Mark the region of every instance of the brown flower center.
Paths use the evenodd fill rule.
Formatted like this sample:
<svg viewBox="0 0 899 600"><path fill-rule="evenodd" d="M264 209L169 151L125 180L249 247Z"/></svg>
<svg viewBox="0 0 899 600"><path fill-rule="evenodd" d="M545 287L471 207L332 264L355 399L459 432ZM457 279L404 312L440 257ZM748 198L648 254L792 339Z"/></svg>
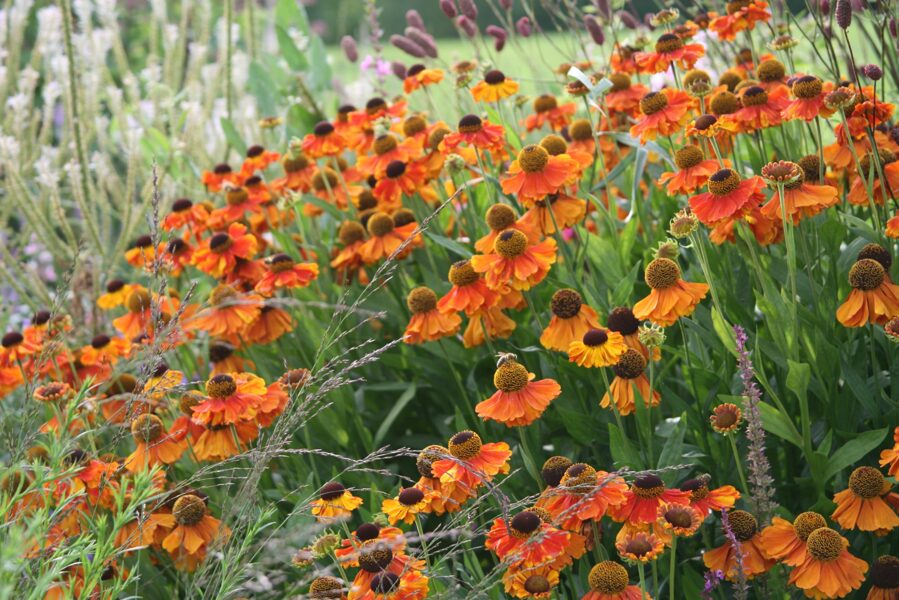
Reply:
<svg viewBox="0 0 899 600"><path fill-rule="evenodd" d="M131 432L133 437L138 441L147 444L157 440L164 434L164 424L158 416L150 414L142 414L135 418L131 424Z"/></svg>
<svg viewBox="0 0 899 600"><path fill-rule="evenodd" d="M680 169L688 169L696 166L703 161L704 157L700 147L693 145L688 145L676 151L674 159L676 166Z"/></svg>
<svg viewBox="0 0 899 600"><path fill-rule="evenodd" d="M629 576L626 569L619 563L611 561L605 561L595 565L590 571L588 577L588 583L592 591L610 595L618 594L624 591L629 584Z"/></svg>
<svg viewBox="0 0 899 600"><path fill-rule="evenodd" d="M424 498L424 493L420 489L412 487L402 490L398 496L399 503L408 507L414 506L421 502Z"/></svg>
<svg viewBox="0 0 899 600"><path fill-rule="evenodd" d="M585 463L575 463L568 467L560 481L560 485L569 489L572 493L581 494L586 494L592 487L596 485L596 470L591 466Z"/></svg>
<svg viewBox="0 0 899 600"><path fill-rule="evenodd" d="M187 494L178 498L173 506L172 513L175 519L178 524L188 526L195 525L201 522L207 513L207 508L203 499L193 494Z"/></svg>
<svg viewBox="0 0 899 600"><path fill-rule="evenodd" d="M345 221L341 226L338 234L341 244L345 246L348 246L364 239L365 235L365 228L360 223L353 221Z"/></svg>
<svg viewBox="0 0 899 600"><path fill-rule="evenodd" d="M852 287L860 290L867 291L878 288L884 281L886 273L882 265L876 260L866 258L857 261L850 270L849 275L849 282Z"/></svg>
<svg viewBox="0 0 899 600"><path fill-rule="evenodd" d="M554 134L544 136L539 145L552 156L557 156L566 152L567 152L567 143L561 136Z"/></svg>
<svg viewBox="0 0 899 600"><path fill-rule="evenodd" d="M768 83L784 80L783 79L786 73L785 67L780 61L773 59L769 59L761 62L756 69L757 75L760 81Z"/></svg>
<svg viewBox="0 0 899 600"><path fill-rule="evenodd" d="M611 92L617 92L624 91L630 88L632 84L631 78L626 73L613 73L608 77L612 84Z"/></svg>
<svg viewBox="0 0 899 600"><path fill-rule="evenodd" d="M514 210L508 204L493 204L487 211L485 217L486 222L492 231L502 231L510 227L515 223L516 217Z"/></svg>
<svg viewBox="0 0 899 600"><path fill-rule="evenodd" d="M577 316L580 312L583 302L581 295L576 291L569 288L556 291L553 295L551 301L551 311L557 317L563 319L568 319Z"/></svg>
<svg viewBox="0 0 899 600"><path fill-rule="evenodd" d="M433 462L445 458L449 451L447 448L439 445L430 445L420 452L416 460L416 467L419 473L423 477L432 478L434 475L431 469Z"/></svg>
<svg viewBox="0 0 899 600"><path fill-rule="evenodd" d="M577 141L586 141L593 138L593 127L587 119L579 119L574 121L569 125L568 132L572 140Z"/></svg>
<svg viewBox="0 0 899 600"><path fill-rule="evenodd" d="M583 335L582 342L585 346L592 347L596 347L601 346L608 341L608 331L603 329L590 329Z"/></svg>
<svg viewBox="0 0 899 600"><path fill-rule="evenodd" d="M526 173L533 173L542 172L546 166L549 160L549 154L546 149L540 146L531 144L524 147L519 153L517 158L520 168Z"/></svg>
<svg viewBox="0 0 899 600"><path fill-rule="evenodd" d="M387 544L378 540L373 540L365 542L359 552L359 566L364 570L370 573L379 573L385 570L390 565L393 560L393 553Z"/></svg>
<svg viewBox="0 0 899 600"><path fill-rule="evenodd" d="M510 521L510 529L513 536L520 538L526 538L530 536L540 528L542 524L542 519L534 512L526 510L514 516Z"/></svg>
<svg viewBox="0 0 899 600"><path fill-rule="evenodd" d="M617 362L613 367L614 374L619 377L625 379L635 379L643 374L646 364L645 360L640 352L629 348L619 358Z"/></svg>
<svg viewBox="0 0 899 600"><path fill-rule="evenodd" d="M496 370L493 379L495 387L499 390L507 393L516 392L526 387L529 381L529 373L526 367L513 360L502 363Z"/></svg>
<svg viewBox="0 0 899 600"><path fill-rule="evenodd" d="M804 99L809 99L816 98L823 92L823 84L821 80L814 76L808 75L797 79L792 86L792 92L797 98Z"/></svg>
<svg viewBox="0 0 899 600"><path fill-rule="evenodd" d="M889 555L884 555L876 559L872 565L869 579L873 587L883 590L889 590L893 591L899 588L899 558Z"/></svg>
<svg viewBox="0 0 899 600"><path fill-rule="evenodd" d="M542 467L541 474L544 481L548 486L553 487L558 486L567 469L572 465L572 461L566 457L562 456L553 456L546 460Z"/></svg>
<svg viewBox="0 0 899 600"><path fill-rule="evenodd" d="M655 51L660 54L669 53L683 48L684 44L680 38L674 34L668 33L661 35L655 45Z"/></svg>
<svg viewBox="0 0 899 600"><path fill-rule="evenodd" d="M554 96L547 94L543 94L535 99L533 106L535 112L538 113L547 112L556 108L557 108L557 101Z"/></svg>
<svg viewBox="0 0 899 600"><path fill-rule="evenodd" d="M410 291L407 297L407 305L410 311L414 314L419 314L429 312L436 309L438 299L434 291L427 287L421 286Z"/></svg>
<svg viewBox="0 0 899 600"><path fill-rule="evenodd" d="M656 475L649 474L636 477L631 487L632 492L638 497L644 499L654 499L659 497L664 493L665 489L664 483L661 478Z"/></svg>
<svg viewBox="0 0 899 600"><path fill-rule="evenodd" d="M456 433L449 441L448 450L451 455L461 460L467 460L472 458L480 452L482 445L481 437L476 433L469 430Z"/></svg>
<svg viewBox="0 0 899 600"><path fill-rule="evenodd" d="M854 470L850 476L849 481L849 488L855 495L865 499L869 499L877 497L883 492L884 482L884 476L879 470L873 467L863 466Z"/></svg>
<svg viewBox="0 0 899 600"><path fill-rule="evenodd" d="M802 513L795 518L793 523L794 529L797 535L802 541L806 541L811 533L820 528L828 526L825 519L820 513L808 511Z"/></svg>
<svg viewBox="0 0 899 600"><path fill-rule="evenodd" d="M643 97L640 102L640 108L644 115L652 115L666 108L668 104L668 99L666 95L660 92L650 92Z"/></svg>
<svg viewBox="0 0 899 600"><path fill-rule="evenodd" d="M410 137L422 132L427 128L427 121L419 115L412 115L403 122L403 132L405 136Z"/></svg>
<svg viewBox="0 0 899 600"><path fill-rule="evenodd" d="M644 275L645 281L650 288L658 290L668 289L677 283L681 274L680 269L677 264L673 260L666 258L656 258L647 266Z"/></svg>
<svg viewBox="0 0 899 600"><path fill-rule="evenodd" d="M743 91L742 100L743 106L759 106L767 103L769 97L767 91L763 88L759 86L750 86Z"/></svg>
<svg viewBox="0 0 899 600"><path fill-rule="evenodd" d="M494 248L495 252L505 258L510 259L520 256L526 251L528 242L527 237L524 233L514 229L507 229L498 235L494 242Z"/></svg>
<svg viewBox="0 0 899 600"><path fill-rule="evenodd" d="M825 527L821 527L811 532L807 540L807 548L809 553L816 559L823 562L829 562L837 559L844 549L842 536L832 529Z"/></svg>
<svg viewBox="0 0 899 600"><path fill-rule="evenodd" d="M544 575L530 575L525 581L523 585L525 591L531 594L542 594L550 591L551 587L550 581Z"/></svg>
<svg viewBox="0 0 899 600"><path fill-rule="evenodd" d="M732 114L740 109L740 100L736 95L729 91L723 91L711 97L710 104L710 108L713 114L717 116Z"/></svg>
<svg viewBox="0 0 899 600"><path fill-rule="evenodd" d="M381 237L386 235L393 231L395 227L393 219L388 215L382 212L376 212L368 219L367 228L369 233L375 237Z"/></svg>
<svg viewBox="0 0 899 600"><path fill-rule="evenodd" d="M220 374L214 376L208 380L205 387L207 395L212 398L226 398L234 394L237 390L237 385L234 379L229 374Z"/></svg>
<svg viewBox="0 0 899 600"><path fill-rule="evenodd" d="M709 192L717 196L724 196L736 190L741 181L739 176L733 169L722 169L710 176L708 183Z"/></svg>
<svg viewBox="0 0 899 600"><path fill-rule="evenodd" d="M732 531L739 541L747 541L755 535L758 525L756 518L749 512L741 510L734 510L729 513L729 524Z"/></svg>

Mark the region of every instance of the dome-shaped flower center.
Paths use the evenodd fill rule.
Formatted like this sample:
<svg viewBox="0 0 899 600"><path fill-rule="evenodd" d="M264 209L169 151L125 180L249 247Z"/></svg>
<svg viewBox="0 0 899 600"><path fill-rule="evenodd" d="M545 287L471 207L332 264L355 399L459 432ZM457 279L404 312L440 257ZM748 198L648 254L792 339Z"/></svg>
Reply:
<svg viewBox="0 0 899 600"><path fill-rule="evenodd" d="M321 121L314 126L313 130L313 134L317 137L323 137L328 135L334 132L334 126L330 122L326 121Z"/></svg>
<svg viewBox="0 0 899 600"><path fill-rule="evenodd" d="M457 433L450 438L448 446L449 453L456 458L463 460L467 460L473 458L480 452L482 445L482 441L478 433L468 430Z"/></svg>
<svg viewBox="0 0 899 600"><path fill-rule="evenodd" d="M447 448L439 445L430 445L420 452L416 459L416 467L420 475L427 478L433 478L434 475L431 469L433 462L445 458L449 451Z"/></svg>
<svg viewBox="0 0 899 600"><path fill-rule="evenodd" d="M592 347L596 347L601 346L608 341L608 331L604 329L590 329L583 335L582 342L585 346Z"/></svg>
<svg viewBox="0 0 899 600"><path fill-rule="evenodd" d="M879 470L873 467L863 466L854 470L850 476L849 481L849 489L857 496L867 499L873 498L879 496L883 492L884 482L884 476Z"/></svg>
<svg viewBox="0 0 899 600"><path fill-rule="evenodd" d="M332 168L326 168L314 174L312 181L312 186L315 191L321 192L325 192L329 190L334 190L337 188L339 181L337 174Z"/></svg>
<svg viewBox="0 0 899 600"><path fill-rule="evenodd" d="M356 537L363 542L373 539L375 539L379 536L381 527L374 523L362 523L356 530Z"/></svg>
<svg viewBox="0 0 899 600"><path fill-rule="evenodd" d="M682 49L685 46L683 42L677 35L670 33L661 35L655 45L655 51L660 54L669 53Z"/></svg>
<svg viewBox="0 0 899 600"><path fill-rule="evenodd" d="M436 309L438 299L434 291L427 287L421 286L410 291L407 297L407 305L410 311L414 314L419 314L429 312Z"/></svg>
<svg viewBox="0 0 899 600"><path fill-rule="evenodd" d="M213 235L209 240L209 248L213 253L222 254L228 251L233 246L233 241L230 235L224 232L220 232Z"/></svg>
<svg viewBox="0 0 899 600"><path fill-rule="evenodd" d="M551 134L544 137L540 142L540 146L552 156L557 156L566 152L567 152L567 142L560 136L555 134Z"/></svg>
<svg viewBox="0 0 899 600"><path fill-rule="evenodd" d="M424 499L424 493L420 489L412 487L402 490L398 496L399 503L408 507L415 506Z"/></svg>
<svg viewBox="0 0 899 600"><path fill-rule="evenodd" d="M732 114L740 109L740 100L736 95L729 91L723 91L711 97L710 103L710 107L713 114L717 116Z"/></svg>
<svg viewBox="0 0 899 600"><path fill-rule="evenodd" d="M852 287L860 290L867 291L878 288L883 282L886 274L882 265L876 260L866 258L857 261L850 270L849 275L849 282Z"/></svg>
<svg viewBox="0 0 899 600"><path fill-rule="evenodd" d="M567 468L559 484L566 488L583 488L581 489L571 489L571 493L586 493L596 485L596 470L591 466L585 463L575 463Z"/></svg>
<svg viewBox="0 0 899 600"><path fill-rule="evenodd" d="M131 424L131 432L134 439L145 444L153 442L159 439L165 431L163 423L158 416L150 414L143 414L136 417Z"/></svg>
<svg viewBox="0 0 899 600"><path fill-rule="evenodd" d="M214 306L219 306L228 304L234 301L238 294L237 290L232 286L223 283L216 286L209 295L209 303Z"/></svg>
<svg viewBox="0 0 899 600"><path fill-rule="evenodd" d="M891 253L886 248L875 243L868 243L859 252L857 256L857 260L866 259L871 259L877 261L883 266L885 270L889 270L893 261Z"/></svg>
<svg viewBox="0 0 899 600"><path fill-rule="evenodd" d="M575 290L568 288L556 291L553 295L551 301L551 310L553 315L561 319L569 319L578 315L583 304L583 300L580 294Z"/></svg>
<svg viewBox="0 0 899 600"><path fill-rule="evenodd" d="M810 99L817 98L823 92L823 84L821 80L814 76L809 75L798 78L793 84L792 89L793 95L801 99Z"/></svg>
<svg viewBox="0 0 899 600"><path fill-rule="evenodd" d="M403 132L405 136L410 137L422 132L427 128L427 122L421 115L412 115L403 122Z"/></svg>
<svg viewBox="0 0 899 600"><path fill-rule="evenodd" d="M899 558L889 555L885 555L876 559L872 565L869 579L872 586L884 590L893 590L899 587Z"/></svg>
<svg viewBox="0 0 899 600"><path fill-rule="evenodd" d="M709 494L708 482L706 478L689 479L682 483L679 490L689 492L693 501L705 499Z"/></svg>
<svg viewBox="0 0 899 600"><path fill-rule="evenodd" d="M732 531L739 541L747 541L755 535L758 525L756 518L752 514L742 510L734 510L729 513L729 524Z"/></svg>
<svg viewBox="0 0 899 600"><path fill-rule="evenodd" d="M650 288L658 290L663 290L671 287L676 284L680 277L680 270L677 264L673 260L666 258L656 258L646 268L644 275L645 281Z"/></svg>
<svg viewBox="0 0 899 600"><path fill-rule="evenodd" d="M612 84L611 92L617 92L624 91L630 88L632 83L630 77L624 73L613 73L608 77Z"/></svg>
<svg viewBox="0 0 899 600"><path fill-rule="evenodd" d="M743 91L742 100L743 105L747 107L752 106L760 106L766 104L768 101L768 94L765 89L759 86L750 86Z"/></svg>
<svg viewBox="0 0 899 600"><path fill-rule="evenodd" d="M523 585L525 591L534 595L549 592L552 586L549 580L544 575L530 575L525 581Z"/></svg>
<svg viewBox="0 0 899 600"><path fill-rule="evenodd" d="M12 348L20 344L24 341L24 337L22 333L16 331L12 331L5 334L0 341L0 345L4 348Z"/></svg>
<svg viewBox="0 0 899 600"><path fill-rule="evenodd" d="M344 494L346 490L345 486L338 482L329 482L320 488L319 496L322 500L331 501L338 499Z"/></svg>
<svg viewBox="0 0 899 600"><path fill-rule="evenodd" d="M656 475L650 474L639 476L635 479L631 487L632 492L638 497L644 499L654 499L659 497L664 493L665 489L664 483L661 478Z"/></svg>
<svg viewBox="0 0 899 600"><path fill-rule="evenodd" d="M499 390L507 393L516 392L526 387L529 380L529 374L527 368L514 360L510 360L500 365L496 370L493 379L495 387Z"/></svg>
<svg viewBox="0 0 899 600"><path fill-rule="evenodd" d="M282 165L286 173L294 173L302 171L310 165L309 160L303 153L298 153L297 155L286 155L282 161Z"/></svg>
<svg viewBox="0 0 899 600"><path fill-rule="evenodd" d="M683 86L688 89L692 87L696 84L701 84L709 86L711 85L711 79L708 73L700 69L691 69L684 74L683 81Z"/></svg>
<svg viewBox="0 0 899 600"><path fill-rule="evenodd" d="M309 597L316 600L335 600L343 597L345 585L341 580L335 577L327 576L321 576L313 580L309 588Z"/></svg>
<svg viewBox="0 0 899 600"><path fill-rule="evenodd" d="M588 577L588 583L592 591L610 595L618 594L624 591L629 584L629 577L627 571L621 564L611 561L605 561L595 565L590 571Z"/></svg>
<svg viewBox="0 0 899 600"><path fill-rule="evenodd" d="M569 125L568 132L572 140L581 142L591 140L593 137L593 129L589 121L585 119L579 119L574 121Z"/></svg>
<svg viewBox="0 0 899 600"><path fill-rule="evenodd" d="M515 258L522 255L526 251L528 243L527 236L523 233L515 229L507 229L499 234L494 241L494 251L503 257L509 259Z"/></svg>
<svg viewBox="0 0 899 600"><path fill-rule="evenodd" d="M482 120L477 116L469 113L461 118L458 124L458 131L462 133L475 133L480 131L483 126Z"/></svg>
<svg viewBox="0 0 899 600"><path fill-rule="evenodd" d="M353 221L345 221L341 226L339 232L339 238L342 245L348 246L364 239L365 235L365 229L360 223Z"/></svg>
<svg viewBox="0 0 899 600"><path fill-rule="evenodd" d="M444 127L438 127L431 132L428 138L428 146L431 151L435 151L439 150L440 143L441 143L446 135L450 133L450 130Z"/></svg>
<svg viewBox="0 0 899 600"><path fill-rule="evenodd" d="M693 124L694 128L698 131L705 131L707 130L716 124L718 120L716 116L711 114L705 114L700 116L695 119Z"/></svg>
<svg viewBox="0 0 899 600"><path fill-rule="evenodd" d="M722 169L710 176L708 183L709 192L717 196L724 196L736 190L741 181L739 176L733 169Z"/></svg>
<svg viewBox="0 0 899 600"><path fill-rule="evenodd" d="M635 334L639 328L640 322L634 315L632 310L627 307L617 307L609 313L607 320L607 326L610 331L617 332L624 336Z"/></svg>
<svg viewBox="0 0 899 600"><path fill-rule="evenodd" d="M294 260L286 253L279 253L269 258L267 262L269 270L274 273L279 273L287 271L293 268L294 264Z"/></svg>
<svg viewBox="0 0 899 600"><path fill-rule="evenodd" d="M218 374L208 380L205 387L207 395L212 398L226 398L234 394L237 390L237 385L234 379L229 374Z"/></svg>
<svg viewBox="0 0 899 600"><path fill-rule="evenodd" d="M823 562L829 562L837 559L844 549L842 536L832 529L825 527L821 527L811 532L808 537L807 542L807 550L817 560Z"/></svg>
<svg viewBox="0 0 899 600"><path fill-rule="evenodd" d="M506 78L503 72L495 69L487 72L484 77L485 82L491 85L498 85L504 83Z"/></svg>
<svg viewBox="0 0 899 600"><path fill-rule="evenodd" d="M379 237L385 236L394 230L395 226L393 219L388 215L382 212L375 212L368 220L367 227L368 231L372 236Z"/></svg>
<svg viewBox="0 0 899 600"><path fill-rule="evenodd" d="M820 528L828 526L825 519L820 513L808 511L810 512L803 512L794 519L793 524L797 537L803 541L806 541L811 533Z"/></svg>
<svg viewBox="0 0 899 600"><path fill-rule="evenodd" d="M756 69L757 76L761 82L771 83L783 80L786 73L786 70L783 64L779 61L775 59L769 59L761 62Z"/></svg>
<svg viewBox="0 0 899 600"><path fill-rule="evenodd" d="M613 370L616 376L625 379L635 379L644 373L646 362L641 353L633 349L629 348L618 359L617 363L613 366Z"/></svg>
<svg viewBox="0 0 899 600"><path fill-rule="evenodd" d="M519 153L517 158L520 168L526 173L531 173L542 172L546 166L549 160L549 152L540 146L531 144L524 147Z"/></svg>
<svg viewBox="0 0 899 600"><path fill-rule="evenodd" d="M492 231L502 231L510 227L515 223L516 215L513 209L508 204L493 204L487 211L485 217L486 222Z"/></svg>
<svg viewBox="0 0 899 600"><path fill-rule="evenodd" d="M369 115L373 115L387 108L387 102L383 98L375 97L368 100L365 107L366 111Z"/></svg>
<svg viewBox="0 0 899 600"><path fill-rule="evenodd" d="M172 509L172 513L175 519L178 524L188 526L195 525L201 522L207 513L207 508L203 499L193 494L187 494L180 497L176 500Z"/></svg>
<svg viewBox="0 0 899 600"><path fill-rule="evenodd" d="M643 97L640 102L640 108L644 115L652 115L662 110L668 106L668 98L664 93L658 92L650 92Z"/></svg>
<svg viewBox="0 0 899 600"><path fill-rule="evenodd" d="M535 112L538 113L547 112L556 108L557 108L557 101L554 96L547 94L539 95L534 101L533 106Z"/></svg>
<svg viewBox="0 0 899 600"><path fill-rule="evenodd" d="M172 205L172 212L178 213L188 211L193 205L191 200L186 198L182 198L174 201Z"/></svg>
<svg viewBox="0 0 899 600"><path fill-rule="evenodd" d="M136 289L129 294L126 301L126 305L129 311L133 313L138 313L149 309L151 304L151 295L146 289Z"/></svg>
<svg viewBox="0 0 899 600"><path fill-rule="evenodd" d="M372 540L364 543L359 551L359 564L362 569L370 573L379 573L385 570L391 563L393 559L393 553L388 545L378 540Z"/></svg>
<svg viewBox="0 0 899 600"><path fill-rule="evenodd" d="M572 461L566 457L562 456L553 456L546 460L541 469L541 475L545 483L550 487L554 487L558 486L567 469L572 465Z"/></svg>
<svg viewBox="0 0 899 600"><path fill-rule="evenodd" d="M514 537L527 538L538 530L542 524L541 518L534 512L526 510L514 516L510 521L510 531Z"/></svg>
<svg viewBox="0 0 899 600"><path fill-rule="evenodd" d="M389 163L385 169L385 173L388 178L393 179L397 179L405 173L407 168L406 164L402 161L398 160L394 160Z"/></svg>
<svg viewBox="0 0 899 600"><path fill-rule="evenodd" d="M247 202L249 195L247 188L243 187L230 187L225 193L225 200L228 205L233 206L237 206Z"/></svg>
<svg viewBox="0 0 899 600"><path fill-rule="evenodd" d="M382 594L389 594L400 587L400 579L399 575L389 572L383 572L373 576L370 587L372 591L379 595Z"/></svg>
<svg viewBox="0 0 899 600"><path fill-rule="evenodd" d="M700 147L693 145L688 145L676 151L674 158L676 166L682 170L691 168L696 166L703 161L704 157Z"/></svg>
<svg viewBox="0 0 899 600"><path fill-rule="evenodd" d="M461 260L452 264L448 273L448 280L455 286L462 287L477 282L480 276L473 268L469 260Z"/></svg>

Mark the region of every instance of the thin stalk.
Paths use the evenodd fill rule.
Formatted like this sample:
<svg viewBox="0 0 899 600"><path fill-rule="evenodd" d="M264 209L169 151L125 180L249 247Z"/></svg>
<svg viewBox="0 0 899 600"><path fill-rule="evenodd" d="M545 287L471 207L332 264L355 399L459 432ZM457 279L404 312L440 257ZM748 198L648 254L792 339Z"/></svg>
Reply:
<svg viewBox="0 0 899 600"><path fill-rule="evenodd" d="M673 534L671 542L670 554L669 573L668 585L669 591L669 600L675 600L675 586L676 564L676 552L678 536Z"/></svg>
<svg viewBox="0 0 899 600"><path fill-rule="evenodd" d="M741 483L743 492L745 497L749 497L750 492L745 475L736 443L735 436L733 435L726 435L729 441L733 453L736 466Z"/></svg>

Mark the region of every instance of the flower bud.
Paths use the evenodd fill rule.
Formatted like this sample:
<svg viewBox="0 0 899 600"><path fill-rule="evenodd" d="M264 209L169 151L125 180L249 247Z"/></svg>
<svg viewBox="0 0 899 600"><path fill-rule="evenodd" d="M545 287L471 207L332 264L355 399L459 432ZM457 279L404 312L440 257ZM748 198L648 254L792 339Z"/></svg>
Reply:
<svg viewBox="0 0 899 600"><path fill-rule="evenodd" d="M501 8L507 11L511 10L513 6L513 0L499 0L499 5L500 3Z"/></svg>
<svg viewBox="0 0 899 600"><path fill-rule="evenodd" d="M598 45L602 45L605 40L603 31L598 19L592 15L587 15L584 19L584 24L593 41Z"/></svg>
<svg viewBox="0 0 899 600"><path fill-rule="evenodd" d="M433 37L424 31L410 26L405 29L405 36L421 47L428 57L434 58L438 58L438 51L436 43Z"/></svg>
<svg viewBox="0 0 899 600"><path fill-rule="evenodd" d="M611 19L611 10L609 0L594 0L594 4L598 12L603 18L607 20Z"/></svg>
<svg viewBox="0 0 899 600"><path fill-rule="evenodd" d="M533 31L530 19L526 16L522 16L516 23L516 30L519 35L523 37L529 37Z"/></svg>
<svg viewBox="0 0 899 600"><path fill-rule="evenodd" d="M617 15L622 24L629 29L635 30L639 27L639 22L634 15L627 11L622 10L618 11Z"/></svg>
<svg viewBox="0 0 899 600"><path fill-rule="evenodd" d="M821 15L826 16L830 15L830 8L831 8L829 0L820 0L818 6Z"/></svg>
<svg viewBox="0 0 899 600"><path fill-rule="evenodd" d="M407 70L404 64L398 61L393 61L390 66L393 74L400 79L405 79Z"/></svg>
<svg viewBox="0 0 899 600"><path fill-rule="evenodd" d="M878 81L883 78L883 73L882 69L878 66L874 64L869 64L864 66L861 70L864 75L869 79L873 81Z"/></svg>
<svg viewBox="0 0 899 600"><path fill-rule="evenodd" d="M893 17L889 19L888 26L889 32L893 38L899 37L899 24L897 24L897 18Z"/></svg>
<svg viewBox="0 0 899 600"><path fill-rule="evenodd" d="M451 18L455 18L458 13L455 4L453 0L440 0L439 4L441 9L447 17Z"/></svg>
<svg viewBox="0 0 899 600"><path fill-rule="evenodd" d="M355 63L358 59L358 52L355 40L350 36L344 36L341 40L340 45L346 57L350 62Z"/></svg>
<svg viewBox="0 0 899 600"><path fill-rule="evenodd" d="M837 0L835 6L835 19L838 25L845 30L850 26L852 19L852 15L853 9L848 0Z"/></svg>
<svg viewBox="0 0 899 600"><path fill-rule="evenodd" d="M477 20L478 14L478 10L474 0L459 0L459 6L461 11L464 16L473 21Z"/></svg>
<svg viewBox="0 0 899 600"><path fill-rule="evenodd" d="M456 18L456 24L463 32L467 37L472 38L476 35L478 30L476 23L464 15L461 15Z"/></svg>
<svg viewBox="0 0 899 600"><path fill-rule="evenodd" d="M421 31L427 31L422 18L419 12L414 9L410 9L406 12L405 16L407 24L411 27L417 29Z"/></svg>
<svg viewBox="0 0 899 600"><path fill-rule="evenodd" d="M394 34L390 36L390 43L395 47L415 58L424 58L426 55L425 51L417 44L409 38L402 35Z"/></svg>

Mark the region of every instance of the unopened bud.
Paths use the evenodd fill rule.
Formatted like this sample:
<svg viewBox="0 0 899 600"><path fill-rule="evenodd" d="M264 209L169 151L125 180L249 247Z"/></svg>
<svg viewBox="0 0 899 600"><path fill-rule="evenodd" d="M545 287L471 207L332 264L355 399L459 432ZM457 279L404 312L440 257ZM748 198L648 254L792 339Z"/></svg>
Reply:
<svg viewBox="0 0 899 600"><path fill-rule="evenodd" d="M409 38L402 35L394 34L390 36L390 43L395 47L415 58L424 58L426 55L424 49Z"/></svg>
<svg viewBox="0 0 899 600"><path fill-rule="evenodd" d="M601 25L594 15L587 15L584 19L584 23L587 30L593 41L598 45L603 45L605 38Z"/></svg>
<svg viewBox="0 0 899 600"><path fill-rule="evenodd" d="M472 38L477 34L477 26L474 21L473 21L464 15L461 15L456 18L456 24L463 32L467 37Z"/></svg>
<svg viewBox="0 0 899 600"><path fill-rule="evenodd" d="M461 11L464 16L473 21L477 20L478 14L478 10L474 0L459 0L459 6Z"/></svg>
<svg viewBox="0 0 899 600"><path fill-rule="evenodd" d="M618 11L617 15L622 24L629 29L635 30L639 27L639 22L634 15L627 11L622 10Z"/></svg>
<svg viewBox="0 0 899 600"><path fill-rule="evenodd" d="M406 12L405 16L407 24L411 27L423 31L427 31L420 13L414 9L410 9Z"/></svg>
<svg viewBox="0 0 899 600"><path fill-rule="evenodd" d="M358 59L358 52L355 40L350 36L344 36L341 40L340 45L347 59L351 62L355 63Z"/></svg>
<svg viewBox="0 0 899 600"><path fill-rule="evenodd" d="M837 0L835 6L835 19L838 25L845 30L849 27L852 21L852 15L853 9L849 1L850 0Z"/></svg>
<svg viewBox="0 0 899 600"><path fill-rule="evenodd" d="M453 0L440 0L439 4L441 9L447 17L451 18L455 18L458 13L455 4Z"/></svg>
<svg viewBox="0 0 899 600"><path fill-rule="evenodd" d="M522 16L516 23L516 30L520 36L524 37L528 37L532 34L533 28L530 19L526 16Z"/></svg>

